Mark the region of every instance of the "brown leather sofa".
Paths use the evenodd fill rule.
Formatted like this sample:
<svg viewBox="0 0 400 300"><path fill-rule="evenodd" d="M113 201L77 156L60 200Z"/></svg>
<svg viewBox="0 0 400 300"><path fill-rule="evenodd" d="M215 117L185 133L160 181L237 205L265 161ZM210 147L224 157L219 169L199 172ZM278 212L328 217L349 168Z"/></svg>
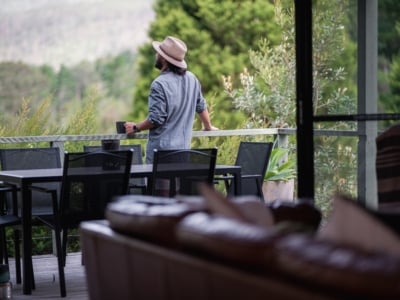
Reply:
<svg viewBox="0 0 400 300"><path fill-rule="evenodd" d="M314 238L314 231L319 223L320 217L315 209L303 203L291 204L275 203L266 208L273 212L275 223L271 228L246 223L211 213L202 207L196 207L171 199L163 204L156 198L124 196L108 207L107 220L81 223L82 252L85 264L90 299L152 299L190 300L199 299L247 299L400 299L400 258L380 253L372 253L344 245L340 245Z"/></svg>

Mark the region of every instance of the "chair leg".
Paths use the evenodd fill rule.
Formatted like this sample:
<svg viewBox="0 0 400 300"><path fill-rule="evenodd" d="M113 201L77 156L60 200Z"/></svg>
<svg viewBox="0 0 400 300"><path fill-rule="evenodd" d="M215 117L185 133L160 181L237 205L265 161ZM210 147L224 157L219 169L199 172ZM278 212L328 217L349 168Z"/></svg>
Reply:
<svg viewBox="0 0 400 300"><path fill-rule="evenodd" d="M171 197L171 198L175 196L177 192L176 189L176 180L175 178L171 178L169 181L169 197Z"/></svg>
<svg viewBox="0 0 400 300"><path fill-rule="evenodd" d="M1 244L0 249L0 263L3 263L8 264L8 257L6 241L5 230L2 226L0 229L0 240Z"/></svg>
<svg viewBox="0 0 400 300"><path fill-rule="evenodd" d="M230 185L229 181L227 180L223 180L225 185L226 193L228 194L229 193Z"/></svg>
<svg viewBox="0 0 400 300"><path fill-rule="evenodd" d="M258 195L260 198L261 202L263 202L264 204L265 200L264 202L264 197L262 189L262 184L261 186L260 180L256 180L257 189Z"/></svg>
<svg viewBox="0 0 400 300"><path fill-rule="evenodd" d="M65 229L61 232L63 232L62 243L63 259L64 265L64 267L66 263L67 249L68 235L68 231L69 230Z"/></svg>
<svg viewBox="0 0 400 300"><path fill-rule="evenodd" d="M36 287L35 282L34 275L33 266L33 262L31 259L31 270L32 286L32 290L35 290Z"/></svg>
<svg viewBox="0 0 400 300"><path fill-rule="evenodd" d="M60 230L56 229L55 230L56 247L57 255L57 259L59 272L59 276L60 288L61 297L66 297L66 287L64 269L64 264L65 266L64 259L64 253L61 241L61 235Z"/></svg>
<svg viewBox="0 0 400 300"><path fill-rule="evenodd" d="M21 282L21 264L20 245L20 239L19 230L14 230L14 246L15 260L16 276L16 280L17 284L20 284Z"/></svg>
<svg viewBox="0 0 400 300"><path fill-rule="evenodd" d="M13 239L14 245L15 260L16 280L17 284L21 284L21 259L19 245L19 232L16 228L13 231L14 237L14 241ZM1 258L0 262L3 262L8 265L9 264L7 247L7 243L5 229L1 227L0 232L0 237L1 247L0 258Z"/></svg>

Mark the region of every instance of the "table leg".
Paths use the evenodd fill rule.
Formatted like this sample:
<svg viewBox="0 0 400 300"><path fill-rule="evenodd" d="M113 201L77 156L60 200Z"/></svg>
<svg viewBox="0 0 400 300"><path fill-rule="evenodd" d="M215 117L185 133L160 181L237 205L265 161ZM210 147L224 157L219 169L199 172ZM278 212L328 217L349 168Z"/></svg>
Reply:
<svg viewBox="0 0 400 300"><path fill-rule="evenodd" d="M238 196L242 194L241 179L241 171L233 173L234 185L234 192L236 196Z"/></svg>
<svg viewBox="0 0 400 300"><path fill-rule="evenodd" d="M27 184L21 184L22 202L21 206L22 210L22 241L23 249L22 247L23 259L23 276L22 280L23 286L23 294L30 295L32 291L33 285L33 280L32 276L33 272L32 267L32 233L31 229L32 197L32 193Z"/></svg>

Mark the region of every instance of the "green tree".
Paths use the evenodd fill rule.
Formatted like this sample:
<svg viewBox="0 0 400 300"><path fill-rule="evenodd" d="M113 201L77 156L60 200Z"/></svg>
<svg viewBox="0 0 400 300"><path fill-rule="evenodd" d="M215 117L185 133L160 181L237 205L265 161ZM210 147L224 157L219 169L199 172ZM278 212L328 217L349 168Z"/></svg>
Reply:
<svg viewBox="0 0 400 300"><path fill-rule="evenodd" d="M399 112L400 110L400 52L399 54L394 56L392 62L390 70L388 75L390 91L389 94L391 95L390 100L386 101L385 104L385 110L388 112Z"/></svg>
<svg viewBox="0 0 400 300"><path fill-rule="evenodd" d="M398 53L400 48L400 36L396 28L396 24L399 22L400 2L396 0L378 0L378 21L379 19L378 28L378 51L379 55L385 57L389 62L392 57Z"/></svg>
<svg viewBox="0 0 400 300"><path fill-rule="evenodd" d="M379 97L378 108L380 112L389 113L397 113L400 108L400 94L398 93L399 69L398 71L400 55L399 48L400 44L399 21L400 2L395 0L379 0L378 3L378 89ZM383 129L396 121L384 121L377 124Z"/></svg>
<svg viewBox="0 0 400 300"><path fill-rule="evenodd" d="M49 77L48 69L46 68L41 69L36 67L27 65L19 62L0 62L0 112L8 114L15 114L21 106L23 98L30 98L32 102L37 104L40 101L50 93L51 83L51 76Z"/></svg>
<svg viewBox="0 0 400 300"><path fill-rule="evenodd" d="M52 135L90 134L96 133L97 125L97 103L99 100L99 93L93 88L82 101L82 104L76 107L70 106L68 111L64 111L64 118L60 123L60 120L51 117L54 112L53 108L51 107L52 97L46 97L37 103L33 103L31 99L23 99L18 110L15 114L0 119L0 136L29 136Z"/></svg>
<svg viewBox="0 0 400 300"><path fill-rule="evenodd" d="M224 1L210 0L172 1L160 0L155 3L156 20L150 25L149 36L152 40L162 40L169 35L177 36L187 43L188 51L186 58L189 69L197 75L202 84L203 92L214 112L213 124L221 128L235 128L243 123L243 116L241 112L233 109L232 104L220 90L221 76L225 74L237 74L249 63L248 50L255 47L258 40L266 37L274 43L278 41L280 30L273 20L274 8L273 4L267 0L236 0ZM147 99L150 83L158 75L158 71L154 68L154 59L155 53L149 42L139 49L138 69L139 77L135 90L133 107L131 115L132 119L141 119L147 115Z"/></svg>
<svg viewBox="0 0 400 300"><path fill-rule="evenodd" d="M28 136L51 135L93 134L96 132L97 124L96 120L97 118L96 104L98 100L98 93L94 90L90 90L82 101L82 105L79 106L73 111L65 113L71 117L65 119L64 127L59 125L60 121L50 117L54 112L51 106L52 99L49 97L41 100L37 105L32 103L30 99L24 99L21 103L17 113L14 114L6 120L0 118L0 136ZM32 252L34 255L46 253L51 253L52 247L51 231L43 226L35 226L32 233L34 246ZM29 142L18 144L3 145L0 147L48 147L48 143ZM82 151L83 143L75 142L69 142L65 144L65 149L72 152L77 151ZM6 232L9 245L7 249L15 249L11 246L12 236L12 231L11 229ZM76 252L78 243L71 243L70 247L74 247ZM10 255L14 255L13 250Z"/></svg>
<svg viewBox="0 0 400 300"><path fill-rule="evenodd" d="M295 127L295 96L295 77L296 71L294 41L294 11L287 1L275 1L275 18L278 25L282 27L281 43L275 46L265 39L260 40L258 48L249 52L249 57L255 72L250 72L245 69L240 76L241 83L238 88L234 85L232 77L224 77L225 92L231 97L235 107L246 112L247 120L247 127L253 128L274 127ZM344 25L346 21L346 0L322 0L314 5L313 51L313 80L314 86L313 99L314 115L334 113L356 113L355 85L354 78L355 64L354 45L347 37ZM316 178L321 178L316 183L316 202L322 206L326 206L327 195L331 194L334 190L341 190L348 189L354 193L356 176L347 171L354 169L356 158L353 154L353 149L356 149L354 140L345 139L334 137L315 138ZM354 129L354 124L339 123L331 124L317 124L320 128L339 129ZM344 66L349 67L350 73L346 73Z"/></svg>
<svg viewBox="0 0 400 300"><path fill-rule="evenodd" d="M107 57L100 59L96 60L96 69L101 78L102 82L104 83L107 96L122 100L127 102L131 99L136 78L136 74L133 69L134 65L136 61L136 55L129 51L125 51L114 57Z"/></svg>
<svg viewBox="0 0 400 300"><path fill-rule="evenodd" d="M288 1L277 1L275 3L275 21L282 28L281 42L277 45L273 45L268 39L261 39L257 47L249 51L251 67L255 72L249 72L246 67L240 75L240 87L235 86L233 76L224 77L224 88L233 101L234 105L245 112L248 120L248 127L258 128L269 127L295 127L295 77L296 71L294 42L294 12L293 7L288 6ZM313 100L314 114L343 113L355 112L355 79L354 43L346 39L346 32L343 26L346 7L343 0L336 1L318 1L318 6L314 6L313 20L315 24L313 31L313 62L314 74L313 79L314 87ZM346 73L344 66L349 67L350 73Z"/></svg>
<svg viewBox="0 0 400 300"><path fill-rule="evenodd" d="M379 109L387 113L398 113L400 110L400 50L397 54L393 54L393 55L389 64L387 57L380 57L380 60L384 60L386 64L385 68L379 72L379 89L380 95ZM385 128L396 121L388 121L381 124L382 128ZM397 30L397 36L400 37L400 22L397 22L396 28Z"/></svg>
<svg viewBox="0 0 400 300"><path fill-rule="evenodd" d="M57 103L61 106L65 103L72 99L76 99L79 94L78 91L78 83L74 77L73 72L72 74L71 69L63 65L62 65L59 71L56 76L57 79L54 93Z"/></svg>
<svg viewBox="0 0 400 300"><path fill-rule="evenodd" d="M134 67L136 60L136 54L127 51L115 56L110 56L99 59L94 62L83 61L74 66L62 66L58 71L48 65L36 66L13 62L0 62L0 117L6 125L11 116L18 112L24 101L28 100L32 107L40 106L41 101L45 98L49 99L49 108L52 112L48 117L53 121L65 120L69 112L84 104L85 99L90 95L92 89L96 89L100 100L96 101L98 132L115 132L115 120L127 116L127 109L131 101L136 78Z"/></svg>

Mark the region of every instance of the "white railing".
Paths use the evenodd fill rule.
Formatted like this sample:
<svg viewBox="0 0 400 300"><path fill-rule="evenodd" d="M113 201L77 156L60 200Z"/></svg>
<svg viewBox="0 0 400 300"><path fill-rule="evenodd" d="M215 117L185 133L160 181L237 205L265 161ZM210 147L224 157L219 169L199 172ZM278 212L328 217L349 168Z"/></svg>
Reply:
<svg viewBox="0 0 400 300"><path fill-rule="evenodd" d="M147 139L147 133L138 133L132 136L128 136L125 134L103 134L81 135L62 135L40 136L29 136L7 137L0 137L0 148L2 144L35 143L45 142L49 143L51 147L59 147L61 154L64 153L64 146L65 142L94 141L98 141L110 139L123 140L128 140L137 139L142 140ZM287 142L287 135L296 133L294 129L265 128L267 129L249 129L229 130L207 131L193 131L193 138L200 137L212 137L235 136L249 136L262 135L273 136L277 138L280 145L285 145Z"/></svg>
<svg viewBox="0 0 400 300"><path fill-rule="evenodd" d="M0 137L0 147L5 144L34 143L48 142L50 147L58 147L60 151L60 157L63 157L65 148L64 145L67 142L94 141L98 141L111 139L122 140L147 140L147 133L138 133L132 136L128 136L125 134L102 134L80 135L61 135L39 136L28 136L6 137ZM296 134L296 128L266 128L262 129L242 129L228 130L206 131L193 131L193 138L206 137L214 137L247 136L254 136L258 135L273 136L279 146L284 147L288 146L288 136ZM315 135L351 136L358 137L358 131L344 131L322 130L314 130Z"/></svg>

